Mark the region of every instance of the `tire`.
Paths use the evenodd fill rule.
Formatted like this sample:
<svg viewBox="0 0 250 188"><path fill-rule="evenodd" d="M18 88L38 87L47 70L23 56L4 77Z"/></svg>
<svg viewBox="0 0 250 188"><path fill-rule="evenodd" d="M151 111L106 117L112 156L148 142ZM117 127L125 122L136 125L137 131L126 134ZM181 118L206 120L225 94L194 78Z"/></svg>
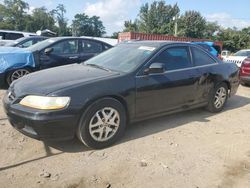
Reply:
<svg viewBox="0 0 250 188"><path fill-rule="evenodd" d="M226 83L220 83L215 87L211 93L209 100L208 106L207 107L208 111L215 113L222 111L227 101L228 97L228 87Z"/></svg>
<svg viewBox="0 0 250 188"><path fill-rule="evenodd" d="M9 87L11 83L16 80L30 73L31 71L27 69L23 68L24 69L17 69L12 71L8 73L6 78L6 82L8 85Z"/></svg>
<svg viewBox="0 0 250 188"><path fill-rule="evenodd" d="M118 100L111 98L104 98L95 102L83 113L78 126L77 131L77 137L82 143L88 147L95 149L99 149L107 147L112 145L116 141L121 138L125 131L126 123L126 115L124 107Z"/></svg>

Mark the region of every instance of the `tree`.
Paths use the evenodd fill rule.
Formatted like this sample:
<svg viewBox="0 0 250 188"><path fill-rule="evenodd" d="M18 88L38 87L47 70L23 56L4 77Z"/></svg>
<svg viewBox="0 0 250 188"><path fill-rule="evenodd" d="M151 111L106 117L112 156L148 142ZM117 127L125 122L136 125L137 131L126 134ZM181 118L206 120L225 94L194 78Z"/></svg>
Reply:
<svg viewBox="0 0 250 188"><path fill-rule="evenodd" d="M102 22L99 17L95 16L90 17L87 15L83 13L84 14L76 14L74 18L75 18L72 22L72 34L75 36L90 36L101 37L104 33L105 35L105 27L104 27Z"/></svg>
<svg viewBox="0 0 250 188"><path fill-rule="evenodd" d="M142 32L148 33L163 34L173 34L173 27L174 23L173 18L177 15L178 15L180 11L178 5L176 4L172 6L165 3L165 1L155 1L150 5L147 3L140 8L138 23L139 31Z"/></svg>
<svg viewBox="0 0 250 188"><path fill-rule="evenodd" d="M244 48L249 48L250 46L250 36L248 32L248 29L250 28L246 28L240 31L235 28L232 29L230 28L226 29L224 29L217 35L216 40L223 41L223 44L224 48L230 51L234 52Z"/></svg>
<svg viewBox="0 0 250 188"><path fill-rule="evenodd" d="M66 10L63 4L59 4L56 8L57 9L52 10L52 14L55 15L55 18L57 22L59 27L58 30L58 35L61 36L65 36L70 35L69 27L68 29L67 26L67 21L68 21L66 17L65 16Z"/></svg>
<svg viewBox="0 0 250 188"><path fill-rule="evenodd" d="M221 27L219 26L217 22L206 22L205 29L203 34L203 38L214 40L215 39L217 34L221 31Z"/></svg>
<svg viewBox="0 0 250 188"><path fill-rule="evenodd" d="M21 0L4 0L4 5L1 5L1 14L2 19L1 24L2 25L9 27L10 27L10 29L20 30L24 30L25 28L24 19L25 21L26 12L29 8L29 4Z"/></svg>
<svg viewBox="0 0 250 188"><path fill-rule="evenodd" d="M110 37L114 39L118 39L119 32L114 32Z"/></svg>
<svg viewBox="0 0 250 188"><path fill-rule="evenodd" d="M56 30L55 21L53 17L53 12L48 12L46 8L44 7L40 7L42 8L37 8L32 11L32 15L27 17L26 21L27 25L26 26L26 30L30 31L31 32L36 32L37 30L41 30L48 29L53 31Z"/></svg>
<svg viewBox="0 0 250 188"><path fill-rule="evenodd" d="M138 32L139 31L138 28L138 24L136 19L134 22L131 20L127 21L125 21L124 24L125 30L124 28L123 32Z"/></svg>
<svg viewBox="0 0 250 188"><path fill-rule="evenodd" d="M202 17L200 13L196 11L186 11L185 14L180 17L179 22L179 31L180 35L187 37L198 38L203 38L205 32L206 26L206 21L204 17Z"/></svg>

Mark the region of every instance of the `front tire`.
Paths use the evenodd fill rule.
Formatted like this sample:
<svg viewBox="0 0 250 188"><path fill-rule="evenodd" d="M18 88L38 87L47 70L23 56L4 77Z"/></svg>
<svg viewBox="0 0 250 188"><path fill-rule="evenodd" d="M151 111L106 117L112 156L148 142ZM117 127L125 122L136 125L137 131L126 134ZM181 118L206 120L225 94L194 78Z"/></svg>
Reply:
<svg viewBox="0 0 250 188"><path fill-rule="evenodd" d="M228 98L228 87L226 83L220 83L215 87L210 96L209 102L207 108L209 111L214 113L222 111Z"/></svg>
<svg viewBox="0 0 250 188"><path fill-rule="evenodd" d="M11 83L16 80L30 73L30 70L26 69L22 68L24 69L20 69L14 70L8 73L6 78L6 82L8 85L9 87Z"/></svg>
<svg viewBox="0 0 250 188"><path fill-rule="evenodd" d="M98 100L94 103L88 108L86 112L84 112L80 120L78 129L77 130L77 136L82 143L91 148L95 149L99 149L107 147L113 144L117 139L121 138L125 130L126 124L126 115L125 110L122 104L118 100L111 98L106 98Z"/></svg>

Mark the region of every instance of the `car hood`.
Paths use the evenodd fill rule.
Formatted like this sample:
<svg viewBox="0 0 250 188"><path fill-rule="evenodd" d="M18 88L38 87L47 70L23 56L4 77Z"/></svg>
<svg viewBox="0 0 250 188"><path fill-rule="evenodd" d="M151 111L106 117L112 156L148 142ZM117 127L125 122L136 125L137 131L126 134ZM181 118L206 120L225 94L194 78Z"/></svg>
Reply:
<svg viewBox="0 0 250 188"><path fill-rule="evenodd" d="M75 64L53 68L33 73L23 77L15 81L10 87L11 90L14 90L15 95L18 97L30 94L39 95L47 95L50 93L73 86L82 85L87 83L105 79L112 76L119 75L118 72L107 71L99 68L91 67L86 65L80 64Z"/></svg>
<svg viewBox="0 0 250 188"><path fill-rule="evenodd" d="M35 67L35 61L32 52L21 48L13 47L0 47L0 73L2 73L6 71L11 71L9 70L21 68L29 66L30 67Z"/></svg>

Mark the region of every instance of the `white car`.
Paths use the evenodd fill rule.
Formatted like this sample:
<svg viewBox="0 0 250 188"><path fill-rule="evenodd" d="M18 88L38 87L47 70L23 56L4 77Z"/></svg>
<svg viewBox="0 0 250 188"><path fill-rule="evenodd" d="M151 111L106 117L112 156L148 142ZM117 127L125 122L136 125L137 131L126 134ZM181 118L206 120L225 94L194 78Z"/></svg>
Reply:
<svg viewBox="0 0 250 188"><path fill-rule="evenodd" d="M0 46L3 46L15 40L23 37L35 36L38 34L34 33L31 33L18 31L4 30L0 30Z"/></svg>
<svg viewBox="0 0 250 188"><path fill-rule="evenodd" d="M245 50L241 50L230 56L224 58L224 61L228 62L232 62L237 63L235 64L239 67L241 67L242 62L247 58L250 57L250 49L243 49Z"/></svg>

